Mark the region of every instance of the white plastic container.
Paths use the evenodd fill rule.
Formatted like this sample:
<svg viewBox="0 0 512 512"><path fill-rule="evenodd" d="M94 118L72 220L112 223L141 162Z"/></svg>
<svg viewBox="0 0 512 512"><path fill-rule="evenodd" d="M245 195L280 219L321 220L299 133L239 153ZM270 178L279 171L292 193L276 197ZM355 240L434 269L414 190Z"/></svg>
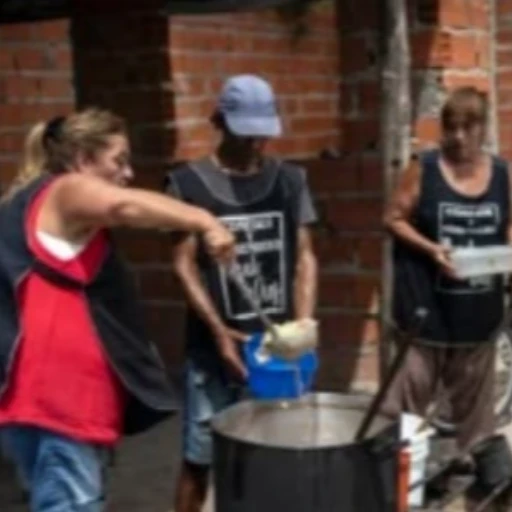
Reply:
<svg viewBox="0 0 512 512"><path fill-rule="evenodd" d="M458 276L462 278L466 278L497 274L502 274L512 273L512 246L504 245L495 245L497 246L478 247L456 248L451 252L451 260Z"/></svg>
<svg viewBox="0 0 512 512"><path fill-rule="evenodd" d="M402 413L400 420L400 438L410 440L409 445L404 449L409 457L409 486L424 479L426 475L427 460L430 453L430 439L434 433L433 429L427 427L419 432L417 432L418 428L423 425L423 419L416 415L408 413ZM408 507L423 507L425 498L425 485L420 485L408 492Z"/></svg>

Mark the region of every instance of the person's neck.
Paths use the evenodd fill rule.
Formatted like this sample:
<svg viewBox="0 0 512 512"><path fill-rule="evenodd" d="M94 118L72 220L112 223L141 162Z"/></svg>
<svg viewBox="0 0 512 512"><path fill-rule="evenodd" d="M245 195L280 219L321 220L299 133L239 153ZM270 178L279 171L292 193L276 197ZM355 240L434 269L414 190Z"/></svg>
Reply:
<svg viewBox="0 0 512 512"><path fill-rule="evenodd" d="M237 175L249 175L257 173L259 170L259 161L253 158L248 158L244 155L237 155L220 146L216 152L211 156L216 166L224 172Z"/></svg>
<svg viewBox="0 0 512 512"><path fill-rule="evenodd" d="M454 160L448 155L443 154L443 159L446 164L457 174L462 176L475 174L481 166L483 162L485 157L484 153L481 152L466 160Z"/></svg>

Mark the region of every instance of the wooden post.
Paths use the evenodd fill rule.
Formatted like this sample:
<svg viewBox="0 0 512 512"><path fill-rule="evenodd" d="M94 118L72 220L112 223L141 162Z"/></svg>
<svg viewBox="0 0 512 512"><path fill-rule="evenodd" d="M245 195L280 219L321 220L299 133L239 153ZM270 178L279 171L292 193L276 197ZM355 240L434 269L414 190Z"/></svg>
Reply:
<svg viewBox="0 0 512 512"><path fill-rule="evenodd" d="M381 12L381 42L383 50L381 65L381 125L382 159L384 178L383 200L387 202L394 187L397 175L409 164L411 148L411 95L409 34L407 14L407 0L383 0L381 4L383 8ZM382 340L380 345L381 367L381 377L386 370L390 359L391 332L389 328L389 322L392 317L392 287L393 279L392 256L392 242L387 238L383 245L382 289L380 313Z"/></svg>

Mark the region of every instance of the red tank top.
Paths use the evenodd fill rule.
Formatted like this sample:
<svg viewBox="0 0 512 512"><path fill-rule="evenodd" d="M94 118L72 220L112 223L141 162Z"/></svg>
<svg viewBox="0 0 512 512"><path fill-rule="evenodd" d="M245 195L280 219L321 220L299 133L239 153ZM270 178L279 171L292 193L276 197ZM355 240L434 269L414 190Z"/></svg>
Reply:
<svg viewBox="0 0 512 512"><path fill-rule="evenodd" d="M7 389L0 402L0 424L25 424L47 429L81 441L109 444L115 443L121 435L125 398L125 394L107 359L90 315L87 302L82 290L60 288L35 273L30 273L23 281L18 290L18 302L21 320L21 335L12 368ZM73 259L61 260L50 253L38 240L36 234L36 222L41 204L50 186L39 192L30 206L25 224L25 231L30 250L42 262L61 273L85 284L92 281L101 267L108 249L108 242L104 231L99 231Z"/></svg>

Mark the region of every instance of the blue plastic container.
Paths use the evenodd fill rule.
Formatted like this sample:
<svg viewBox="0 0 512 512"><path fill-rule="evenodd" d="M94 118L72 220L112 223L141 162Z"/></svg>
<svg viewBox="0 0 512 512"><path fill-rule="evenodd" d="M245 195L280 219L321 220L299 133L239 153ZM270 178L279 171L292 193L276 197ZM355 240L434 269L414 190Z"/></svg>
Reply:
<svg viewBox="0 0 512 512"><path fill-rule="evenodd" d="M252 336L250 340L244 343L244 350L246 363L248 370L248 385L250 393L255 399L270 400L290 399L298 398L311 390L318 365L317 355L313 352L306 353L295 361L288 361L278 357L272 356L264 362L260 362L256 357L256 353L262 342L263 333L257 333Z"/></svg>

